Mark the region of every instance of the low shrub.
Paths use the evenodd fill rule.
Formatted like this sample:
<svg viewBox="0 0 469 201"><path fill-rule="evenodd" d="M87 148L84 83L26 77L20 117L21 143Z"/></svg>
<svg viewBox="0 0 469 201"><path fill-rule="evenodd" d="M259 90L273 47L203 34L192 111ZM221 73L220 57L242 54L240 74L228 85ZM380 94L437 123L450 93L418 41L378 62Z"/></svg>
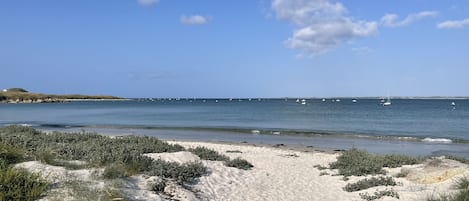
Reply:
<svg viewBox="0 0 469 201"><path fill-rule="evenodd" d="M166 187L166 181L164 179L158 178L157 179L150 182L149 182L148 186L149 185L151 190L155 192L160 193L164 192L164 188Z"/></svg>
<svg viewBox="0 0 469 201"><path fill-rule="evenodd" d="M395 191L391 189L391 190L376 191L371 195L368 193L361 193L359 194L361 198L367 201L373 201L381 198L385 196L393 197L399 199L399 194Z"/></svg>
<svg viewBox="0 0 469 201"><path fill-rule="evenodd" d="M229 167L234 167L239 169L248 170L255 166L252 165L252 164L245 160L240 158L234 158L236 159L225 161L225 163L224 164Z"/></svg>
<svg viewBox="0 0 469 201"><path fill-rule="evenodd" d="M463 189L465 190L460 190L453 194L444 194L437 196L433 196L429 198L426 199L426 201L468 201L469 199L469 189Z"/></svg>
<svg viewBox="0 0 469 201"><path fill-rule="evenodd" d="M382 162L376 157L368 152L356 149L352 149L344 152L337 158L337 161L330 164L330 169L339 169L339 175L350 176L354 175L357 176L361 176L371 174L383 174L384 172L382 169Z"/></svg>
<svg viewBox="0 0 469 201"><path fill-rule="evenodd" d="M0 170L0 200L16 200L20 201L27 200L34 200L40 197L45 191L48 187L48 183L39 178L39 176L35 174L31 174L24 170L19 169L15 169L7 166L4 161L0 161L1 165Z"/></svg>
<svg viewBox="0 0 469 201"><path fill-rule="evenodd" d="M169 162L159 159L154 161L148 169L150 169L145 173L151 176L157 176L171 179L175 181L179 184L191 184L195 182L197 178L207 173L207 168L200 162L192 162L180 164L176 162Z"/></svg>
<svg viewBox="0 0 469 201"><path fill-rule="evenodd" d="M187 150L189 151L196 155L200 158L204 160L219 161L226 161L230 159L226 156L219 153L214 150L204 147L200 147L199 145L198 147L191 149Z"/></svg>
<svg viewBox="0 0 469 201"><path fill-rule="evenodd" d="M202 163L191 163L183 164L167 162L160 160L155 160L141 154L148 153L157 153L183 151L183 147L179 145L172 145L153 137L139 136L126 136L113 138L96 134L82 133L64 133L56 132L45 134L28 127L14 126L0 128L0 141L12 147L23 148L29 157L39 159L47 163L54 164L61 164L65 165L64 161L77 160L86 162L91 167L105 167L103 177L108 179L119 178L145 172L151 176L155 175L174 180L180 184L186 184L194 182L201 175L206 174L207 170Z"/></svg>
<svg viewBox="0 0 469 201"><path fill-rule="evenodd" d="M10 164L12 164L17 163L23 160L24 156L24 155L23 151L17 148L1 143L0 144L0 159L3 159L5 163Z"/></svg>
<svg viewBox="0 0 469 201"><path fill-rule="evenodd" d="M424 158L418 157L414 157L402 155L398 155L394 154L381 156L372 154L365 151L356 149L355 148L344 152L337 159L337 161L330 164L330 169L339 169L339 175L348 176L359 176L380 174L384 174L386 172L381 168L388 167L392 168L399 167L403 165L410 165L419 163L423 162Z"/></svg>
<svg viewBox="0 0 469 201"><path fill-rule="evenodd" d="M384 177L380 176L382 177L373 177L368 179L364 179L360 180L355 183L351 183L347 184L344 188L345 191L350 192L358 191L366 189L373 187L380 186L393 186L397 185L397 182L391 177Z"/></svg>
<svg viewBox="0 0 469 201"><path fill-rule="evenodd" d="M416 164L421 163L426 159L422 157L416 157L404 155L394 154L390 154L388 155L381 156L377 156L375 157L380 157L382 158L383 166L384 167L394 168L403 166L404 165L412 165Z"/></svg>
<svg viewBox="0 0 469 201"><path fill-rule="evenodd" d="M105 167L102 176L106 179L113 179L122 178L126 177L126 170L124 164L120 163L113 163L115 164L111 164Z"/></svg>
<svg viewBox="0 0 469 201"><path fill-rule="evenodd" d="M407 176L410 172L410 170L408 169L401 169L399 173L395 175L395 176L399 178L402 177L407 177Z"/></svg>
<svg viewBox="0 0 469 201"><path fill-rule="evenodd" d="M465 176L464 177L458 178L455 183L454 186L457 189L462 190L469 189L469 178Z"/></svg>

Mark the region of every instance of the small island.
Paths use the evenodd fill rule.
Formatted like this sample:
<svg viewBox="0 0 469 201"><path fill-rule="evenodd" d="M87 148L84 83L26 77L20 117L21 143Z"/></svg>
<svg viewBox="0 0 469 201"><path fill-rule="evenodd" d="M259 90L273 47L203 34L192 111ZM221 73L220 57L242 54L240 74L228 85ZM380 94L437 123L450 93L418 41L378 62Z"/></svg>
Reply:
<svg viewBox="0 0 469 201"><path fill-rule="evenodd" d="M0 103L56 103L76 101L94 101L117 100L127 100L121 97L109 96L105 96L101 95L97 96L82 95L76 94L64 95L60 95L37 93L32 93L22 88L12 88L8 89L3 89L0 93Z"/></svg>

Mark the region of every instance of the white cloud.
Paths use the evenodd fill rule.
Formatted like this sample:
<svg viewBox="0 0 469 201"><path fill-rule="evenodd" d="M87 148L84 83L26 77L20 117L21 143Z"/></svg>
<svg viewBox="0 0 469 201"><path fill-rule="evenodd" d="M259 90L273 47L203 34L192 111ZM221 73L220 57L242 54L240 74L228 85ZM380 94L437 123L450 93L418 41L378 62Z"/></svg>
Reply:
<svg viewBox="0 0 469 201"><path fill-rule="evenodd" d="M180 17L180 19L181 23L189 25L200 25L205 24L209 22L210 18L199 15L187 16L184 15Z"/></svg>
<svg viewBox="0 0 469 201"><path fill-rule="evenodd" d="M358 21L346 15L347 9L340 3L332 3L327 0L273 0L271 6L278 19L287 21L293 24L295 28L292 36L285 41L286 46L290 48L302 50L310 54L316 54L325 52L332 49L337 46L350 41L355 38L368 37L377 33L378 27L377 23L373 21Z"/></svg>
<svg viewBox="0 0 469 201"><path fill-rule="evenodd" d="M151 6L155 5L160 1L158 0L137 0L138 3L143 6Z"/></svg>
<svg viewBox="0 0 469 201"><path fill-rule="evenodd" d="M401 21L398 21L399 16L395 14L388 14L384 15L381 19L381 23L383 26L390 27L395 27L406 26L418 21L425 19L425 18L434 17L438 15L438 12L434 11L421 11L423 12L409 14L406 18Z"/></svg>
<svg viewBox="0 0 469 201"><path fill-rule="evenodd" d="M437 24L437 28L442 29L456 29L463 28L467 26L469 26L469 18L466 19L457 21L445 21Z"/></svg>

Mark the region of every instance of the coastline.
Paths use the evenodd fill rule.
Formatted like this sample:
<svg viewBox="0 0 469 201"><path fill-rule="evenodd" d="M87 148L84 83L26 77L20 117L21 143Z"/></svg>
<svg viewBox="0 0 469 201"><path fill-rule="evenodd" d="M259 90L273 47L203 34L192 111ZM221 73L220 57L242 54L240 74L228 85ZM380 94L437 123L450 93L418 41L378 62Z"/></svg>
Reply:
<svg viewBox="0 0 469 201"><path fill-rule="evenodd" d="M222 166L217 162L203 161L213 172L209 175L201 177L199 182L193 188L197 191L201 191L208 200L306 200L362 200L359 194L364 193L373 194L376 190L390 189L383 186L375 187L357 192L347 192L342 189L349 183L353 183L365 178L369 178L372 176L352 176L346 181L340 176L332 176L338 172L331 170L318 170L315 166L327 166L340 155L338 151L309 148L305 150L287 146L281 146L232 143L222 143L191 141L169 141L170 143L179 144L187 148L193 148L199 146L203 146L227 155L231 158L240 157L253 163L254 169L247 171L237 171ZM430 167L426 164L408 165L398 168L388 168L386 175L393 177L402 184L392 187L399 194L400 198L387 197L379 200L419 200L443 193L452 192L451 187L456 178L469 175L469 170L466 165L460 164L455 165L450 161L444 161L445 165L438 167ZM406 177L400 178L395 177L403 169L413 172ZM237 150L241 153L229 153ZM441 179L432 179L437 177Z"/></svg>
<svg viewBox="0 0 469 201"><path fill-rule="evenodd" d="M245 143L171 140L157 141L150 137L127 137L123 135L90 134L83 136L76 134L42 132L44 137L48 136L52 139L62 139L68 134L73 139L79 139L75 143L85 142L93 149L104 146L102 150L89 153L98 156L114 147L119 150L127 146L132 149L148 150L156 141L159 146L178 148L174 151L144 151L139 154L157 161L163 161L184 166L186 164L199 164L206 168L206 172L196 178L194 183L179 184L167 179L161 190L155 190L154 183L162 177L139 172L109 180L100 176L114 168L115 164L106 167L86 166L76 169L69 169L60 164L87 164L86 160L55 160L55 163L35 161L22 162L14 165L15 168L22 168L37 174L55 186L39 200L45 201L61 199L80 199L75 196L90 196L76 193L77 189L70 182L77 184L86 189L84 194L109 190L120 192L119 199L147 201L145 200L155 200L206 201L219 200L243 201L248 200L258 201L265 200L290 200L311 201L334 200L353 201L366 200L364 195L372 195L376 192L394 192L391 197L386 196L380 200L394 201L401 200L407 201L424 200L434 195L455 192L451 187L460 179L469 176L469 165L443 157L426 158L416 162L383 169L378 175L371 173L360 176L345 176L337 169L331 169L331 164L340 160L340 156L348 153L349 151L320 149L314 147L299 145ZM387 176L397 182L391 186L379 185L352 191L345 190L346 186L368 179ZM199 146L228 158L226 159L209 159L195 151ZM247 160L253 167L246 169L229 166L224 162L239 159ZM23 132L28 136L33 137L39 134L27 127L10 127L10 131ZM15 138L17 134L14 132L3 136ZM365 161L358 156L354 156L352 160ZM49 140L53 143L45 146L55 145L55 140ZM77 150L88 150L88 148L82 149L80 145ZM354 163L357 168L364 165ZM404 172L405 176L398 176ZM119 185L113 185L118 181Z"/></svg>

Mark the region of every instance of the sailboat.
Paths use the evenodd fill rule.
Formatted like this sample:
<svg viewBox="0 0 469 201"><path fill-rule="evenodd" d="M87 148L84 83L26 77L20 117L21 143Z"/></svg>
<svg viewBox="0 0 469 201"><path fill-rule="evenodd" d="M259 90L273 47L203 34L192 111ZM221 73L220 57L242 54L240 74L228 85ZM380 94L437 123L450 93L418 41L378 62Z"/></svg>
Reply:
<svg viewBox="0 0 469 201"><path fill-rule="evenodd" d="M306 105L306 100L304 99L302 99L301 102L302 105Z"/></svg>
<svg viewBox="0 0 469 201"><path fill-rule="evenodd" d="M383 101L383 106L390 106L391 104L391 100L389 96L388 97L387 99L384 103Z"/></svg>

